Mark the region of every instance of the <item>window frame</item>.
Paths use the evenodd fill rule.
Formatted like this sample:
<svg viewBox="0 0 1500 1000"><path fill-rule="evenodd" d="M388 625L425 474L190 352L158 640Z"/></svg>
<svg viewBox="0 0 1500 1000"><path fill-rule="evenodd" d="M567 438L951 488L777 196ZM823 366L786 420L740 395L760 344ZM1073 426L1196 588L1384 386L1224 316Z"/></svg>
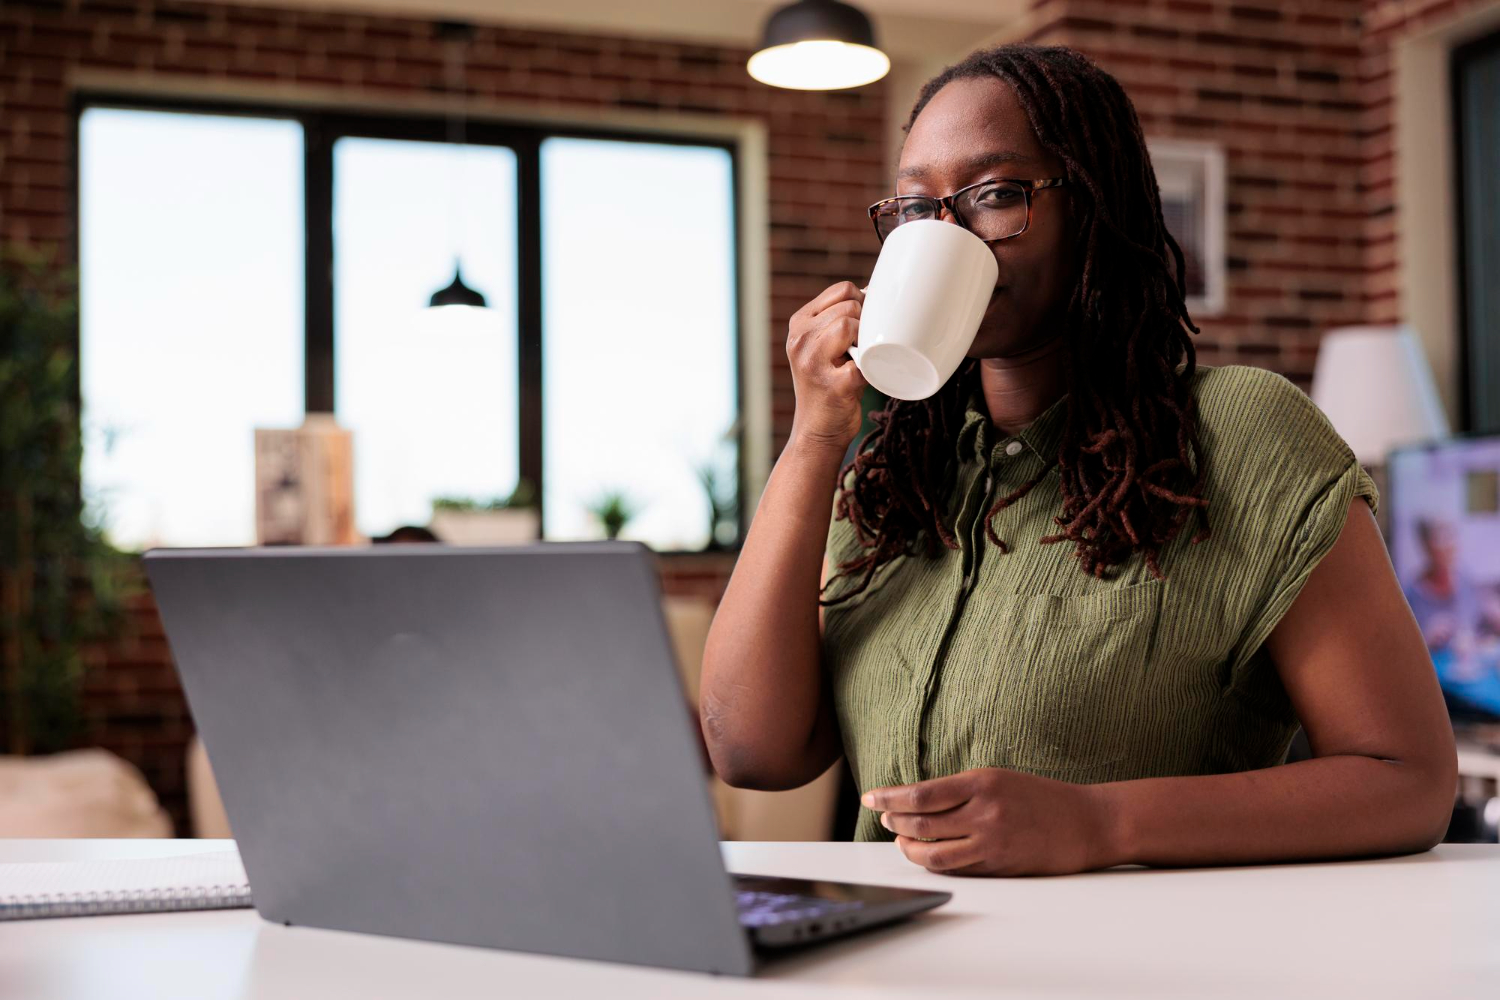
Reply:
<svg viewBox="0 0 1500 1000"><path fill-rule="evenodd" d="M543 451L543 324L541 145L548 138L573 138L717 148L728 152L732 195L730 247L733 295L730 350L734 373L734 412L741 416L736 442L737 537L723 549L737 551L746 535L748 474L746 449L743 305L745 278L741 241L744 221L740 143L731 138L674 130L659 131L590 124L547 123L469 114L465 119L464 140L467 145L504 147L513 151L517 160L517 286L518 472L536 487L540 517L546 485ZM450 143L449 117L439 112L370 111L317 105L282 105L248 101L147 96L106 90L80 90L73 94L70 108L72 179L70 186L73 260L78 263L80 122L85 110L100 108L296 120L303 128L304 320L304 413L335 412L334 330L335 316L333 213L334 183L333 146L345 137ZM654 550L663 555L692 554L703 550Z"/></svg>
<svg viewBox="0 0 1500 1000"><path fill-rule="evenodd" d="M1465 161L1471 139L1466 130L1468 112L1465 73L1470 64L1493 57L1500 48L1500 29L1454 47L1448 57L1450 111L1452 119L1454 266L1454 316L1457 335L1458 405L1462 429L1478 433L1496 433L1500 427L1481 427L1482 417L1500 411L1500 400L1481 399L1481 373L1475 370L1476 361L1484 354L1496 349L1480 346L1474 276L1483 272L1483 268L1471 259L1471 231L1475 226L1469 219L1469 177Z"/></svg>

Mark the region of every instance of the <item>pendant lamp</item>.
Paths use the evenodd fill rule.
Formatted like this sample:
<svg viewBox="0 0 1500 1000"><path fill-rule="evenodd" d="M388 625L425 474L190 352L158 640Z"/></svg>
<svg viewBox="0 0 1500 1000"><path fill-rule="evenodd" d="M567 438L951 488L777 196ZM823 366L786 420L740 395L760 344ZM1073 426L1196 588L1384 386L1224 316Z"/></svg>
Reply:
<svg viewBox="0 0 1500 1000"><path fill-rule="evenodd" d="M479 308L486 308L486 301L482 293L469 287L462 281L461 268L458 261L455 261L455 277L449 285L433 293L429 302L429 308L436 308L448 306L463 306Z"/></svg>
<svg viewBox="0 0 1500 1000"><path fill-rule="evenodd" d="M451 94L458 94L457 103L450 106L447 125L448 143L457 148L451 155L463 157L466 147L466 124L461 103L465 100L463 51L473 33L472 25L462 22L443 22L438 25L438 37L444 40L447 46L447 88ZM459 306L484 309L487 304L483 294L465 284L462 279L460 260L455 256L455 274L451 284L432 293L428 306L429 310L452 306ZM458 215L457 200L461 185L455 181L449 184L450 212L450 230L456 228L454 223Z"/></svg>
<svg viewBox="0 0 1500 1000"><path fill-rule="evenodd" d="M756 81L781 88L803 90L836 90L866 85L887 75L891 64L888 56L876 46L873 27L867 15L856 7L836 0L800 0L776 10L766 22L761 47L748 59L747 70Z"/></svg>

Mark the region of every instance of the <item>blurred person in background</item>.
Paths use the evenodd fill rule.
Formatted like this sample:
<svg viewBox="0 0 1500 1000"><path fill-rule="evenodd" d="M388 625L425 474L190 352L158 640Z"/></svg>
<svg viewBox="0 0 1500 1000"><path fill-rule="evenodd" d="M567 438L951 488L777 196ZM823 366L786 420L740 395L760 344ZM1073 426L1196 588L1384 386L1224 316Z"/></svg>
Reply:
<svg viewBox="0 0 1500 1000"><path fill-rule="evenodd" d="M371 538L371 542L375 544L406 543L441 543L439 537L429 528L423 526L403 525L396 528L386 535Z"/></svg>
<svg viewBox="0 0 1500 1000"><path fill-rule="evenodd" d="M1442 675L1461 682L1476 680L1480 673L1477 651L1478 629L1480 622L1479 594L1471 582L1463 579L1458 562L1458 551L1455 526L1446 521L1425 518L1417 523L1416 530L1426 563L1422 572L1405 584L1404 593Z"/></svg>

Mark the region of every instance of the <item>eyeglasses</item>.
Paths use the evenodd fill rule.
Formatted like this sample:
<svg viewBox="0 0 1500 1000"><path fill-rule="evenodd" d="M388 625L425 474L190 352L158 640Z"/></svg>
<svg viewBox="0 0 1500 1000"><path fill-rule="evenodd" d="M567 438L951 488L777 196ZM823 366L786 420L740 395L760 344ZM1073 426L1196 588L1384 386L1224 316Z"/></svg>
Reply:
<svg viewBox="0 0 1500 1000"><path fill-rule="evenodd" d="M951 212L960 225L987 243L1011 238L1025 232L1031 220L1031 196L1034 191L1063 185L1064 177L1038 180L996 179L979 182L940 198L921 195L894 196L872 204L867 210L881 243L897 227L907 222L925 219L940 219L945 207Z"/></svg>

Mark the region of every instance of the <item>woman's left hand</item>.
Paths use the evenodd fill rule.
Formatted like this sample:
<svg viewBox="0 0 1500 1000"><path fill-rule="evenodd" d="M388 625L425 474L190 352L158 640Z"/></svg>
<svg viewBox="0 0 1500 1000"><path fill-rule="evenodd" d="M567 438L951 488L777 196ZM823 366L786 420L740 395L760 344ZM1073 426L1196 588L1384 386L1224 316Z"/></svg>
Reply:
<svg viewBox="0 0 1500 1000"><path fill-rule="evenodd" d="M934 872L957 875L1019 875L1068 874L1115 865L1110 837L1112 825L1109 808L1095 786L1073 784L997 768L982 768L908 785L873 789L862 796L862 805L882 813L881 824L898 835L896 841L908 859Z"/></svg>

